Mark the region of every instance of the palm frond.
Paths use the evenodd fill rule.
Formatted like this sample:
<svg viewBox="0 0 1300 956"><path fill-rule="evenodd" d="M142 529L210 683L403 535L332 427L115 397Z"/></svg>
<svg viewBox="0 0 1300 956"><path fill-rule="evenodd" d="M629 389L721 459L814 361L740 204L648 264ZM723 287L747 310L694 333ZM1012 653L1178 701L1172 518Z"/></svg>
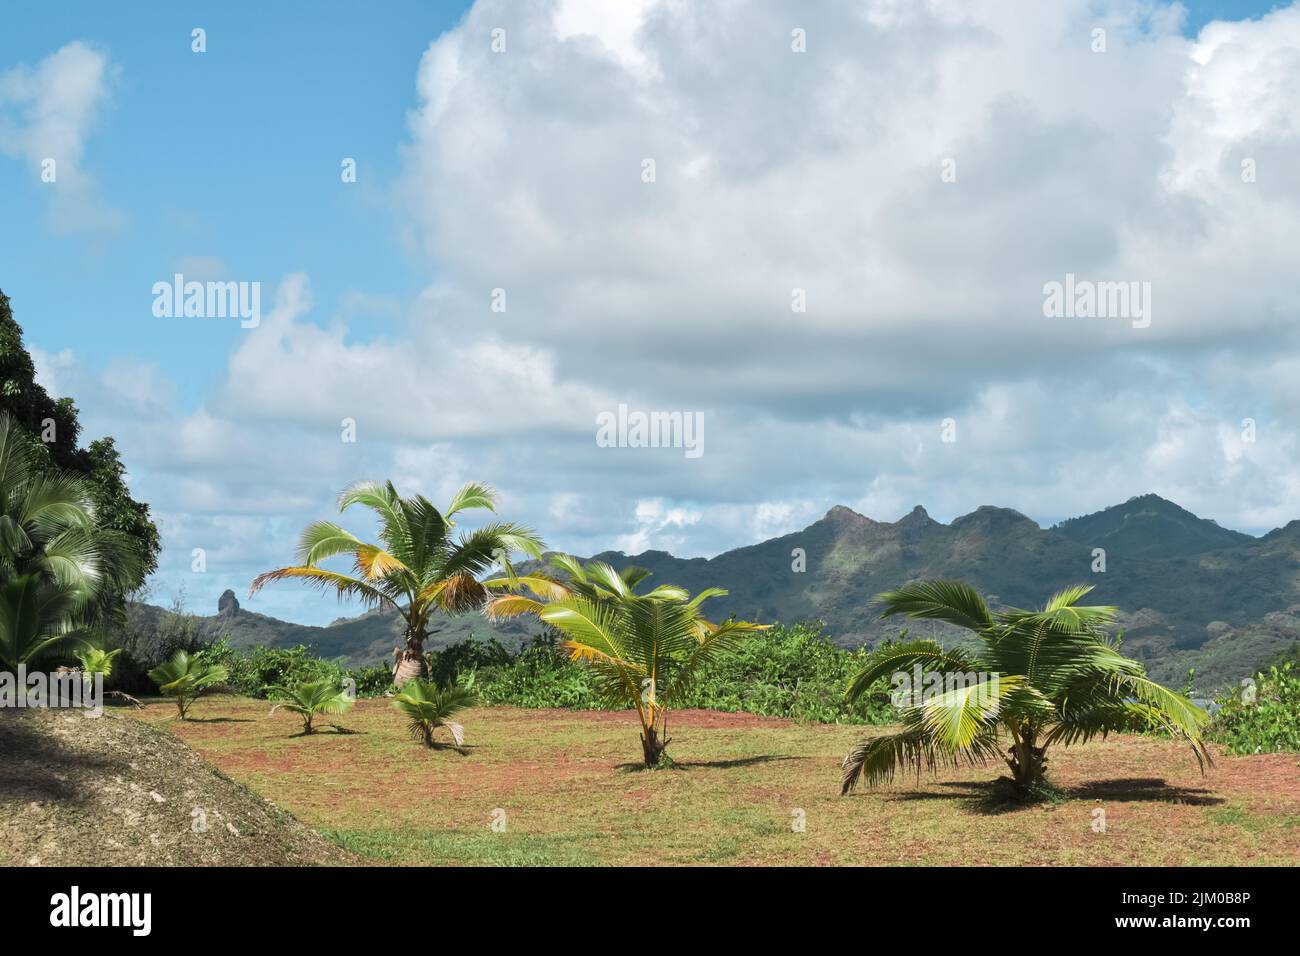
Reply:
<svg viewBox="0 0 1300 956"><path fill-rule="evenodd" d="M326 521L317 521L307 526L300 536L297 548L297 560L301 566L313 566L324 560L337 555L354 553L363 546L363 542L337 524Z"/></svg>
<svg viewBox="0 0 1300 956"><path fill-rule="evenodd" d="M470 482L463 486L456 492L444 513L449 518L461 511L469 509L485 509L494 512L499 499L499 494L490 486L482 483Z"/></svg>
<svg viewBox="0 0 1300 956"><path fill-rule="evenodd" d="M962 648L945 649L939 642L928 639L916 639L881 647L868 656L861 671L850 682L847 693L850 702L856 700L879 680L901 672L910 675L914 668L920 666L922 675L934 671L957 671L962 672L987 670L980 661Z"/></svg>
<svg viewBox="0 0 1300 956"><path fill-rule="evenodd" d="M250 596L254 595L267 584L278 580L301 579L325 591L334 590L341 600L345 598L354 598L371 607L387 603L396 606L391 597L376 586L341 573L326 570L321 568L301 566L283 568L261 574L255 578L250 587Z"/></svg>
<svg viewBox="0 0 1300 956"><path fill-rule="evenodd" d="M977 765L1000 756L996 734L992 731L976 738L965 748L957 751L942 747L924 727L913 726L897 733L866 737L858 741L846 756L842 764L841 794L846 795L860 784L871 786L892 782L896 773L903 770L914 770L918 776L923 769L932 772L943 766L957 767L964 763Z"/></svg>
<svg viewBox="0 0 1300 956"><path fill-rule="evenodd" d="M881 592L873 600L884 607L881 617L885 618L902 614L914 618L940 620L968 629L978 631L988 627L994 622L982 597L973 588L961 582L941 580L932 580L910 583L896 590Z"/></svg>

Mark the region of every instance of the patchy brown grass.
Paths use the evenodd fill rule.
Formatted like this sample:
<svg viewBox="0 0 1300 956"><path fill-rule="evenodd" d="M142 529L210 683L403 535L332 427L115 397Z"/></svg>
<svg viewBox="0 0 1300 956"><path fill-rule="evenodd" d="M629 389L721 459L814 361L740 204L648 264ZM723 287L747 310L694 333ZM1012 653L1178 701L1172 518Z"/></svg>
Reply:
<svg viewBox="0 0 1300 956"><path fill-rule="evenodd" d="M382 860L405 863L604 864L856 864L1201 865L1294 864L1300 860L1300 759L1294 755L1222 756L1204 777L1187 748L1165 740L1128 736L1052 753L1051 778L1066 796L1058 804L991 806L988 795L999 768L962 768L844 797L838 796L839 762L862 728L802 724L744 714L682 712L669 719L675 770L640 771L636 721L630 714L480 707L465 714L468 752L424 749L407 736L402 720L385 700L363 701L341 721L352 733L321 732L305 738L292 714L269 715L266 702L214 697L197 704L194 721L176 722L166 704L148 706L140 718L169 728L217 767L355 851ZM505 812L506 832L490 830L495 809ZM1105 832L1093 832L1095 807L1105 811ZM800 810L807 829L791 828Z"/></svg>

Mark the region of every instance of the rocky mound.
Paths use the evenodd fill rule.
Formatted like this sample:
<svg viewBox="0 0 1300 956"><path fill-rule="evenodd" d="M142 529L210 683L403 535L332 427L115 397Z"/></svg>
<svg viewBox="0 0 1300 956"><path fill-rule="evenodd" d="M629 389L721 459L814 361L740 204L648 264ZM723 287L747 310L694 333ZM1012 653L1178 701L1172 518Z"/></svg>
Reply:
<svg viewBox="0 0 1300 956"><path fill-rule="evenodd" d="M221 774L175 737L127 716L109 712L95 720L67 711L7 710L0 713L0 865L192 866L197 865L335 865L357 863L357 859L258 795Z"/></svg>

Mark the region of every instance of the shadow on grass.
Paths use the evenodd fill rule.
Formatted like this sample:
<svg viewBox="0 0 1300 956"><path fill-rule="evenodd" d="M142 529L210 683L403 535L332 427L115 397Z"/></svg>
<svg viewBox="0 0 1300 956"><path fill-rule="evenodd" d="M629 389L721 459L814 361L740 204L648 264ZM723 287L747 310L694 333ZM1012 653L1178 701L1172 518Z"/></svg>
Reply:
<svg viewBox="0 0 1300 956"><path fill-rule="evenodd" d="M474 745L462 745L458 746L453 743L447 743L440 741L435 741L427 745L422 745L425 750L437 752L448 751L452 751L457 753L463 757L471 756L474 751L481 748Z"/></svg>
<svg viewBox="0 0 1300 956"><path fill-rule="evenodd" d="M1050 788L1038 797L1025 798L1017 794L1009 778L1003 777L991 781L940 782L936 784L943 792L923 791L890 794L888 798L902 802L940 800L961 801L965 811L982 815L997 815L1076 800L1089 801L1103 800L1137 802L1158 802L1176 805L1213 806L1225 803L1224 799L1203 788L1192 788L1170 785L1162 778L1120 778L1097 781L1065 789Z"/></svg>
<svg viewBox="0 0 1300 956"><path fill-rule="evenodd" d="M805 758L788 755L760 755L751 757L720 760L688 761L674 761L668 765L648 768L643 762L633 762L618 764L615 769L626 772L658 771L662 770L723 769L753 766L777 761L800 760Z"/></svg>
<svg viewBox="0 0 1300 956"><path fill-rule="evenodd" d="M183 718L186 723L214 724L225 723L249 723L256 722L250 718L212 717L191 717ZM170 719L176 720L180 718L174 717Z"/></svg>
<svg viewBox="0 0 1300 956"><path fill-rule="evenodd" d="M316 727L310 732L303 730L297 732L289 735L288 739L300 738L309 736L326 735L363 735L367 732L355 730L337 725L327 725L320 727Z"/></svg>
<svg viewBox="0 0 1300 956"><path fill-rule="evenodd" d="M800 757L789 755L759 755L750 757L720 760L688 761L677 762L676 766L683 769L700 768L715 768L720 769L744 767L774 762L805 759Z"/></svg>
<svg viewBox="0 0 1300 956"><path fill-rule="evenodd" d="M1212 806L1226 803L1225 799L1214 795L1209 790L1202 788L1188 788L1168 785L1162 778L1119 778L1108 780L1096 781L1068 790L1066 795L1075 799L1088 799L1138 801L1151 801L1187 804L1197 806Z"/></svg>
<svg viewBox="0 0 1300 956"><path fill-rule="evenodd" d="M0 763L0 805L31 801L85 803L93 799L95 793L83 784L89 770L109 772L122 766L122 759L112 754L90 754L68 747L50 725L47 713L5 713L0 719L0 752L4 758Z"/></svg>

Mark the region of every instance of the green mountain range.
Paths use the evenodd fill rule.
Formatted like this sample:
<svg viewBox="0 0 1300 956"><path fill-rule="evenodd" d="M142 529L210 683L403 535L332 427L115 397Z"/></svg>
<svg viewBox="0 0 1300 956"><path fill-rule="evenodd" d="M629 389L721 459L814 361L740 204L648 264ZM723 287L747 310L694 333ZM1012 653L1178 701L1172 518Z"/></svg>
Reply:
<svg viewBox="0 0 1300 956"><path fill-rule="evenodd" d="M1205 692L1238 680L1300 639L1300 520L1258 538L1225 529L1155 495L1145 495L1046 530L1015 510L985 506L943 525L918 507L897 522L878 522L839 505L801 531L707 558L684 559L656 550L632 556L610 551L593 556L619 567L636 564L653 572L653 581L678 584L694 592L709 585L727 588L730 594L709 603L714 617L737 616L765 622L825 621L828 637L845 646L857 646L897 634L899 623L880 621L871 596L918 578L955 578L970 582L995 603L1026 607L1040 604L1054 591L1071 584L1093 584L1090 602L1118 606L1126 653L1144 661L1154 678L1180 687L1194 666L1198 691ZM401 630L392 612L374 611L321 628L299 625L248 612L227 592L215 617L205 619L203 627L226 634L236 646L305 644L323 656L344 658L352 665L390 659ZM444 646L472 635L518 646L539 629L527 619L492 626L479 614L439 620L430 646ZM913 621L909 632L951 641L961 636L938 624ZM139 604L132 613L141 619L166 612Z"/></svg>

